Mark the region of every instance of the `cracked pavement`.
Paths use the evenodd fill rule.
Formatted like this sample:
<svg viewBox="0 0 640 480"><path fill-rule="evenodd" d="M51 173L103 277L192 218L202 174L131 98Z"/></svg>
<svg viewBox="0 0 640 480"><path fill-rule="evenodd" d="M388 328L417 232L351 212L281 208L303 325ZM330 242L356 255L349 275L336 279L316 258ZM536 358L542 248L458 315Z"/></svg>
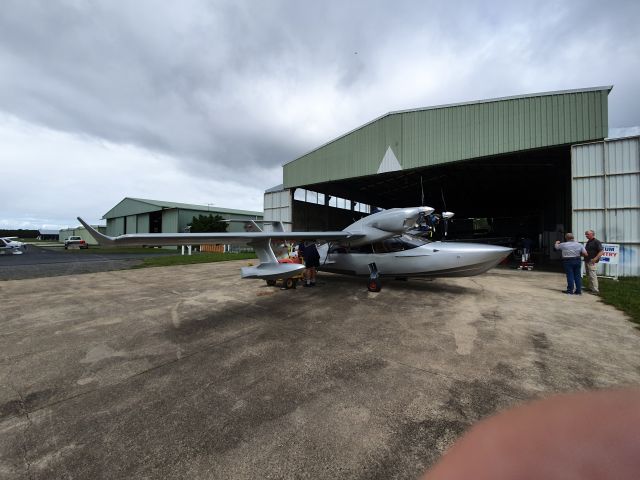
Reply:
<svg viewBox="0 0 640 480"><path fill-rule="evenodd" d="M624 315L592 296L570 297L559 293L564 284L564 274L496 269L479 277L435 280L384 281L382 293L368 293L365 279L321 274L316 289L279 290L256 280L240 280L238 268L247 262L223 263L95 273L0 282L0 478L31 479L68 478L220 478L231 479L276 478L417 478L451 443L478 420L513 405L553 393L640 384L640 334Z"/></svg>

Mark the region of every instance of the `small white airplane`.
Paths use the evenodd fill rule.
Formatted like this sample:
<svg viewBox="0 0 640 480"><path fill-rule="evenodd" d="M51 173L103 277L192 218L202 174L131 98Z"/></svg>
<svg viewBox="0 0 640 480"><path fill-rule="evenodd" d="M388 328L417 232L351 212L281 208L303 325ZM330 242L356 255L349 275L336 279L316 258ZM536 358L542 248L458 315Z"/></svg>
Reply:
<svg viewBox="0 0 640 480"><path fill-rule="evenodd" d="M241 268L241 278L255 278L267 280L286 279L299 274L305 269L304 265L293 263L279 263L270 242L286 240L311 240L325 243L318 248L320 255L320 266L318 270L350 275L369 276L375 269L381 277L432 277L471 276L483 273L495 266L511 253L512 249L498 246L470 243L444 242L431 242L405 233L414 227L419 217L430 214L435 210L429 206L417 207L389 209L366 216L340 231L322 232L282 232L186 233L127 234L116 237L107 236L98 232L78 216L79 221L101 245L120 246L149 246L190 245L202 243L245 244L253 247L260 262L257 266Z"/></svg>
<svg viewBox="0 0 640 480"><path fill-rule="evenodd" d="M22 254L26 248L26 244L17 240L18 237L0 237L0 251L7 253L18 254Z"/></svg>

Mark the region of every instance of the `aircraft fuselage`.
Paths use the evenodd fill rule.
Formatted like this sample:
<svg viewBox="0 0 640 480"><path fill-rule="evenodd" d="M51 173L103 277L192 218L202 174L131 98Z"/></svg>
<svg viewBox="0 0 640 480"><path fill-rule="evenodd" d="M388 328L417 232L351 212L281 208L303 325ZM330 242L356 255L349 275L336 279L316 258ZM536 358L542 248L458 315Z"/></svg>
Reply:
<svg viewBox="0 0 640 480"><path fill-rule="evenodd" d="M415 277L473 276L483 273L500 263L513 249L490 245L467 243L445 242L433 242L412 248L398 251L386 252L375 251L375 244L370 252L346 252L334 251L321 258L321 265L319 270L328 272L364 276L369 276L369 263L375 263L380 274L384 276Z"/></svg>

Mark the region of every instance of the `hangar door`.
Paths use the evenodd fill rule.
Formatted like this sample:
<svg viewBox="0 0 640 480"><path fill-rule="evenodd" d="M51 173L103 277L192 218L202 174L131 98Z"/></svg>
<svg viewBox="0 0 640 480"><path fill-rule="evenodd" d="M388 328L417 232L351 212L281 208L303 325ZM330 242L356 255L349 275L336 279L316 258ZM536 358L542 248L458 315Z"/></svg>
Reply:
<svg viewBox="0 0 640 480"><path fill-rule="evenodd" d="M598 267L599 274L605 275L636 276L640 275L640 136L573 146L572 150L573 194L573 220L576 232L580 238L584 231L591 229L601 241L621 245L617 267L600 263Z"/></svg>

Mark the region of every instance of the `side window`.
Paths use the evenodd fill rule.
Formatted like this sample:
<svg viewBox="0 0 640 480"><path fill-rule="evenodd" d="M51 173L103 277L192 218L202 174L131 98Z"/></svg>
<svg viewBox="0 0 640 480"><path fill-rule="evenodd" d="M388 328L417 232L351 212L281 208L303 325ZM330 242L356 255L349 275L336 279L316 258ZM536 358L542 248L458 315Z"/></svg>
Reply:
<svg viewBox="0 0 640 480"><path fill-rule="evenodd" d="M337 245L332 245L329 251L329 253L348 253L348 249L345 245L335 244Z"/></svg>
<svg viewBox="0 0 640 480"><path fill-rule="evenodd" d="M392 238L391 238L384 241L384 248L385 246L387 252L396 252L403 251L404 249L404 245L400 239L396 237Z"/></svg>
<svg viewBox="0 0 640 480"><path fill-rule="evenodd" d="M373 252L376 253L386 253L387 251L387 249L385 245L385 242L378 242L373 244L372 243Z"/></svg>
<svg viewBox="0 0 640 480"><path fill-rule="evenodd" d="M373 251L372 247L370 244L366 244L361 246L355 247L351 247L349 251L349 253L369 254L374 252Z"/></svg>

